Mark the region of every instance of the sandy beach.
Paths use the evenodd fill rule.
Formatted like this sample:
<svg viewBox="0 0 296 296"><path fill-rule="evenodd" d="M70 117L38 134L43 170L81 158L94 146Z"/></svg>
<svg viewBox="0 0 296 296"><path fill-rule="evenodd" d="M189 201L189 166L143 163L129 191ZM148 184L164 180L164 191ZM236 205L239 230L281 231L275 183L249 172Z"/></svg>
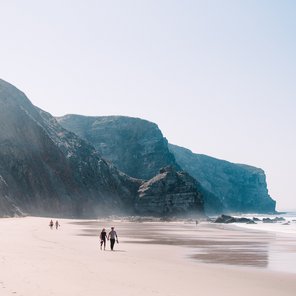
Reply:
<svg viewBox="0 0 296 296"><path fill-rule="evenodd" d="M99 220L95 221L58 219L61 225L59 230L49 228L49 219L43 218L28 217L0 219L0 295L41 296L53 295L51 296L138 295L232 295L295 295L296 285L296 272L289 266L296 253L296 239L265 232L259 232L220 225L186 223L182 222L149 222L141 223L122 221ZM113 224L119 235L119 244L115 244L115 251L111 252L108 244L106 252L100 250L98 236L102 227L109 229Z"/></svg>

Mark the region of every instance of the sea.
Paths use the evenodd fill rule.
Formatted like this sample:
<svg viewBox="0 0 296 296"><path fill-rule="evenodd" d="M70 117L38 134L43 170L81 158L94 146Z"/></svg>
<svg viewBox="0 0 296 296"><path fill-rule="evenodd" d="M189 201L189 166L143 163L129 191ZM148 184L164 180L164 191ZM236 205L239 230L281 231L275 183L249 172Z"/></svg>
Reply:
<svg viewBox="0 0 296 296"><path fill-rule="evenodd" d="M244 215L244 217L250 218L255 217L261 220L264 218L268 218L272 219L276 217L283 217L286 221L281 221L274 223L264 223L261 221L256 222L256 224L233 223L238 227L250 230L262 232L262 236L264 236L263 232L266 233L270 233L271 240L266 244L267 264L267 268L272 271L288 273L292 273L295 274L295 280L296 278L296 211L290 212L280 213L273 215L260 215L256 214L252 215Z"/></svg>
<svg viewBox="0 0 296 296"><path fill-rule="evenodd" d="M273 232L285 234L289 234L296 237L296 211L292 211L294 212L283 212L272 215L260 214L253 214L243 215L239 217L254 218L252 217L258 218L261 220L264 218L268 218L273 219L277 217L281 217L285 219L285 221L281 221L274 223L264 223L261 221L257 221L256 224L234 223L236 226L250 229L255 230Z"/></svg>

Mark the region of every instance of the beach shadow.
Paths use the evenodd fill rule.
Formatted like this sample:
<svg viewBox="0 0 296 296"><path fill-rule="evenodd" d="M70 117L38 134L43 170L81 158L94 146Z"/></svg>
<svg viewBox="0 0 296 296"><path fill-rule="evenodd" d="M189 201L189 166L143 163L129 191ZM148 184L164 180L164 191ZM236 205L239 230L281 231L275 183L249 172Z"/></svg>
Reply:
<svg viewBox="0 0 296 296"><path fill-rule="evenodd" d="M112 250L114 251L108 250L103 251L101 252L111 252L113 253L118 252L128 252L125 250Z"/></svg>

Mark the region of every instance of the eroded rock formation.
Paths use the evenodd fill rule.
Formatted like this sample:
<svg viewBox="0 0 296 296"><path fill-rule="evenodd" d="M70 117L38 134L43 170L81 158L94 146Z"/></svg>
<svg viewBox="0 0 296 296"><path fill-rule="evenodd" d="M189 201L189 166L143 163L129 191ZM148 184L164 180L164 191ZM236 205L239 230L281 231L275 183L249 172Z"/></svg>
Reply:
<svg viewBox="0 0 296 296"><path fill-rule="evenodd" d="M137 211L142 214L149 214L154 213L160 216L185 215L194 215L195 217L203 214L203 199L201 194L197 188L197 181L185 172L178 172L171 167L167 167L160 170L159 174L150 180L144 183L139 189L139 194L135 206Z"/></svg>

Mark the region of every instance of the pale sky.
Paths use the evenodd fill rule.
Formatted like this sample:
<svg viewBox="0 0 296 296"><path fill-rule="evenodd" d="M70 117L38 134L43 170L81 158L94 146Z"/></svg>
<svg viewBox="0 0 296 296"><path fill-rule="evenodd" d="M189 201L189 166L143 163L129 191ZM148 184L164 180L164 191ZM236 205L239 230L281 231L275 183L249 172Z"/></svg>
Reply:
<svg viewBox="0 0 296 296"><path fill-rule="evenodd" d="M120 0L116 1L86 0L52 0L48 1L34 0L0 0L0 77L21 89L35 105L57 116L72 113L87 115L125 115L143 118L157 123L169 142L188 148L197 153L201 153L234 162L244 163L263 168L266 173L270 195L277 201L277 210L296 209L296 139L295 135L296 127L296 1L282 0L146 0Z"/></svg>

